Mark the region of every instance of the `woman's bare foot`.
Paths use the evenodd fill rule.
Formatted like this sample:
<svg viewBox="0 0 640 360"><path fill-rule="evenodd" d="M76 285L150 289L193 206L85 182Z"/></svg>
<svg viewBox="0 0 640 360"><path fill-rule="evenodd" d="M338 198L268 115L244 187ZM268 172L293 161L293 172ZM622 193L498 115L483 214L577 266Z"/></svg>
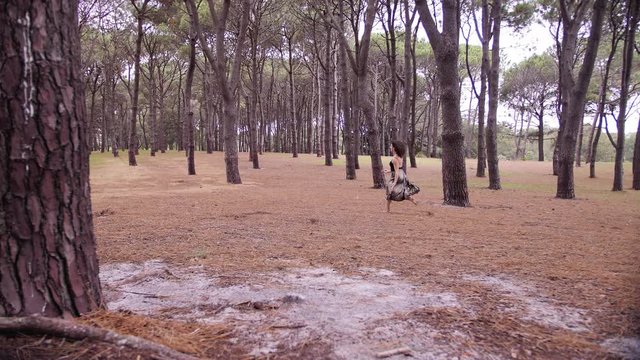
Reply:
<svg viewBox="0 0 640 360"><path fill-rule="evenodd" d="M414 198L410 197L409 197L408 201L409 199L414 205L418 205L418 203Z"/></svg>

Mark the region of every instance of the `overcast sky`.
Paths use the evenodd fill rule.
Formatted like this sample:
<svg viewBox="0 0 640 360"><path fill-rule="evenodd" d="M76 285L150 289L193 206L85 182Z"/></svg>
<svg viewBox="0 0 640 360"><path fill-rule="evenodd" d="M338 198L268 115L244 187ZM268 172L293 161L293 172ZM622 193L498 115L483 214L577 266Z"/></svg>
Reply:
<svg viewBox="0 0 640 360"><path fill-rule="evenodd" d="M500 64L503 69L507 68L524 60L534 54L542 54L554 45L554 40L548 28L542 24L534 23L528 28L516 33L511 29L506 27L501 29L501 36L500 43L504 61ZM638 130L639 111L640 103L636 105L627 118L625 129L625 134L634 133ZM513 122L512 118L509 117L510 111L504 106L500 106L498 117L498 121ZM555 112L550 112L545 114L547 125L554 127L558 127L558 122L555 116ZM463 90L461 101L461 107L465 112L468 108L469 102L469 92ZM475 34L472 30L470 41L473 45L481 45ZM418 33L419 38L428 39L422 26ZM615 123L612 119L609 123L609 131L616 132ZM593 123L593 118L589 115L585 115L585 123ZM460 43L464 45L464 38L460 37ZM636 53L634 61L638 59Z"/></svg>

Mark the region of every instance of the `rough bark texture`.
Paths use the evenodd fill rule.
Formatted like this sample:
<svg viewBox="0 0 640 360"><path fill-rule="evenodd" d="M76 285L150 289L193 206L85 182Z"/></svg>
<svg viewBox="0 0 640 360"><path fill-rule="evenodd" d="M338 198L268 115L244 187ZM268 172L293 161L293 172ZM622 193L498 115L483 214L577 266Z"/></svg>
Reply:
<svg viewBox="0 0 640 360"><path fill-rule="evenodd" d="M130 128L128 148L128 158L130 166L137 166L136 156L137 144L137 132L136 128L138 112L138 102L139 96L141 49L144 32L143 28L144 20L144 14L148 1L149 0L145 0L141 8L137 7L134 0L131 0L134 7L136 7L137 17L137 31L136 46L134 72L134 87L131 111Z"/></svg>
<svg viewBox="0 0 640 360"><path fill-rule="evenodd" d="M333 166L332 157L332 144L331 140L332 134L331 100L331 82L330 78L332 77L331 64L331 28L328 24L326 27L325 52L325 56L323 70L323 90L322 94L324 118L324 137L323 141L325 161L325 166Z"/></svg>
<svg viewBox="0 0 640 360"><path fill-rule="evenodd" d="M373 105L369 97L370 87L368 75L368 59L370 47L372 31L378 0L368 0L364 22L364 30L356 53L357 59L353 54L349 48L348 42L344 33L338 34L338 39L345 48L350 50L347 53L350 65L357 78L357 104L364 117L367 124L367 129L369 144L369 152L371 160L373 184L373 188L383 188L385 183L381 158L380 139L380 132L378 123L374 116ZM359 119L354 121L356 133L356 154L360 147L359 134ZM355 168L359 170L358 158L355 154Z"/></svg>
<svg viewBox="0 0 640 360"><path fill-rule="evenodd" d="M499 96L500 48L499 42L500 38L501 14L501 0L494 0L491 17L493 21L493 41L491 63L488 74L488 108L486 133L487 157L487 161L489 176L489 188L495 190L501 189L501 183L498 163L499 163L497 147L497 112Z"/></svg>
<svg viewBox="0 0 640 360"><path fill-rule="evenodd" d="M617 136L615 157L613 191L623 191L623 186L624 145L625 139L625 127L626 119L630 77L633 65L632 61L633 59L635 40L635 33L638 22L638 9L640 0L628 0L625 33L625 38L623 52L623 62L620 89L620 93L619 114L617 120Z"/></svg>
<svg viewBox="0 0 640 360"><path fill-rule="evenodd" d="M414 148L414 135L410 140L409 135L409 125L412 124L411 128L415 129L415 123L409 121L411 112L412 79L411 48L411 31L412 19L409 14L408 1L405 1L403 8L404 8L405 27L404 42L404 73L402 113L402 117L400 121L400 137L407 143L408 147L407 155L410 157L412 167L415 167L415 156L411 157L411 154ZM402 163L406 170L406 161ZM416 133L414 130L412 134Z"/></svg>
<svg viewBox="0 0 640 360"><path fill-rule="evenodd" d="M635 142L634 149L634 155L632 167L633 176L632 185L633 190L640 190L640 132L640 118L639 120L638 129L637 129Z"/></svg>
<svg viewBox="0 0 640 360"><path fill-rule="evenodd" d="M340 43L338 58L338 65L340 72L340 88L342 111L344 119L344 143L346 162L346 180L355 180L357 176L355 166L355 140L354 127L352 123L350 94L349 89L350 76L347 66L347 57L345 44ZM341 18L340 19L341 32L344 33L343 26L344 23L343 10L344 12L342 0L339 5L340 9L339 14Z"/></svg>
<svg viewBox="0 0 640 360"><path fill-rule="evenodd" d="M541 97L540 102L540 112L538 115L538 161L543 162L544 160L544 97Z"/></svg>
<svg viewBox="0 0 640 360"><path fill-rule="evenodd" d="M97 309L102 302L93 229L89 179L89 151L86 140L85 102L80 69L80 46L77 25L77 2L71 1L60 4L44 1L4 1L0 8L1 34L4 46L0 54L0 152L0 316L21 316L35 314L53 317L74 316Z"/></svg>
<svg viewBox="0 0 640 360"><path fill-rule="evenodd" d="M292 151L292 157L297 158L298 156L297 126L296 115L296 105L294 81L293 70L293 50L292 46L293 38L293 34L291 34L291 37L288 37L288 70L289 80L290 102L290 110L292 133L294 134L293 138Z"/></svg>
<svg viewBox="0 0 640 360"><path fill-rule="evenodd" d="M476 28L476 32L481 35L482 43L482 55L480 81L480 92L478 95L478 128L477 151L477 166L476 177L486 177L486 172L487 160L485 132L485 109L487 89L487 74L489 70L489 48L490 32L489 9L487 0L482 0L482 10L481 29ZM475 22L475 13L474 20Z"/></svg>
<svg viewBox="0 0 640 360"><path fill-rule="evenodd" d="M591 24L591 29L583 62L576 82L574 83L571 74L561 73L560 77L563 85L562 94L567 93L566 86L571 85L569 95L563 98L563 104L561 116L562 120L559 137L558 162L558 176L556 198L571 199L575 198L573 169L578 131L584 111L584 105L587 89L591 78L600 37L606 2L605 0L596 0L593 9ZM571 28L573 23L563 20L563 26ZM560 67L567 73L571 68L565 64ZM565 55L563 62L567 61ZM571 47L576 45L566 44ZM562 11L566 13L566 8Z"/></svg>
<svg viewBox="0 0 640 360"><path fill-rule="evenodd" d="M464 152L464 136L462 130L462 121L460 111L460 97L458 71L459 41L459 21L460 9L457 0L442 0L443 28L442 34L438 31L437 26L428 8L425 0L419 0L415 3L433 49L438 67L438 80L441 90L440 98L443 106L442 112L443 116L443 132L442 136L443 150L442 164L444 203L448 205L461 206L469 206Z"/></svg>
<svg viewBox="0 0 640 360"><path fill-rule="evenodd" d="M186 128L187 142L187 153L188 175L196 175L195 164L195 152L194 125L193 116L194 114L191 103L191 98L196 61L196 38L195 34L190 34L189 38L190 46L190 50L189 61L186 79L184 101L184 112Z"/></svg>
<svg viewBox="0 0 640 360"><path fill-rule="evenodd" d="M214 0L208 0L209 10L216 31L215 54L207 44L199 23L199 19L194 0L185 0L191 21L198 36L201 48L214 69L222 97L224 120L224 132L223 137L224 141L225 163L227 183L240 184L241 180L239 172L238 162L237 125L238 114L236 100L236 91L240 78L242 58L244 54L245 41L249 19L250 5L249 0L243 0L241 7L241 18L234 56L230 66L230 75L227 75L227 65L224 40L231 2L230 0L223 0L222 10L217 14Z"/></svg>
<svg viewBox="0 0 640 360"><path fill-rule="evenodd" d="M385 29L386 31L386 54L389 65L389 75L388 82L390 87L389 94L388 124L390 133L389 138L392 140L396 140L407 141L402 136L400 128L403 127L396 116L397 88L397 50L395 28L395 17L398 0L388 0L384 2L386 9L387 16Z"/></svg>

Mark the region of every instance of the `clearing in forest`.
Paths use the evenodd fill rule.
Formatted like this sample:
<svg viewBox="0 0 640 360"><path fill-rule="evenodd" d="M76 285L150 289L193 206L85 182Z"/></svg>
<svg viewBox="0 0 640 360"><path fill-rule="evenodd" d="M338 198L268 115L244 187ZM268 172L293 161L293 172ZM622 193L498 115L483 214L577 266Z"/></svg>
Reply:
<svg viewBox="0 0 640 360"><path fill-rule="evenodd" d="M368 157L361 157L357 181L346 181L343 159L328 168L314 155L267 154L261 157L262 170L253 170L246 154L241 154L242 185L226 185L222 153L196 153L197 176L187 176L185 155L172 152L154 157L142 154L137 167L128 167L125 158L114 159L108 154L91 155L92 198L103 289L110 311L128 311L156 319L194 323L203 326L225 326L226 332L195 355L207 357L244 357L366 359L382 356L401 358L408 353L418 359L553 357L599 358L606 356L629 358L640 357L640 191L611 192L612 164L598 164L599 179L589 179L586 167L576 169L577 200L557 200L550 162L501 162L503 191L486 190L487 180L473 177L472 162L468 162L471 208L442 207L440 161L420 158L417 169L409 169L409 178L421 187L417 207L408 202L392 204L392 214L385 213L384 191L372 189Z"/></svg>

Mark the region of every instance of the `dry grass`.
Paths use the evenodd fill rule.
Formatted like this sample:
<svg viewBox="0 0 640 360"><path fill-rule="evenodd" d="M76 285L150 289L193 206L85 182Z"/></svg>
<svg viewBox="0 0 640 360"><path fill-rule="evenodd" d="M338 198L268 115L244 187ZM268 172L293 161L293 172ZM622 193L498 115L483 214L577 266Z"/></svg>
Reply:
<svg viewBox="0 0 640 360"><path fill-rule="evenodd" d="M468 161L468 175L472 207L463 209L441 205L442 192L439 160L419 159L419 169L410 169L409 178L420 186L419 205L393 203L391 215L384 212L384 191L371 189L371 176L367 157L362 157L357 181L344 181L344 166L324 167L323 160L307 154L293 160L288 154L268 154L260 158L262 169L252 170L246 154L241 154L242 185L226 185L222 154L196 154L197 176L186 176L186 160L182 154L166 153L153 158L141 154L138 167L128 167L125 158L115 159L109 154L94 154L91 172L94 216L100 263L129 262L162 259L176 265L203 265L208 271L223 274L229 283L243 282L233 274L281 270L293 267L327 266L348 274L362 267L389 269L421 287L440 286L478 297L485 308L475 319L439 312L412 314L419 321L442 324L443 328L465 328L456 321L471 321L466 327L476 343L499 348L501 336L519 345L513 348L523 356L536 355L564 354L579 357L602 356L585 346L608 336L639 334L640 317L640 191L611 192L612 165L598 164L598 179L588 179L588 168L576 168L576 201L554 199L556 178L550 174L551 163L501 161L503 191L486 190L488 180L475 178L474 162ZM551 298L574 307L591 310L595 333L582 336L521 323L516 318L492 317L491 296L459 279L466 274L498 274L533 282ZM191 342L182 339L164 343L175 348L179 342L186 352L198 354L198 338ZM152 337L162 342L162 329L149 319ZM189 324L171 332L186 334L198 325ZM126 321L120 331L137 333L139 325L127 328ZM106 316L106 325L93 318L102 327L117 321ZM512 351L505 345L501 351Z"/></svg>

